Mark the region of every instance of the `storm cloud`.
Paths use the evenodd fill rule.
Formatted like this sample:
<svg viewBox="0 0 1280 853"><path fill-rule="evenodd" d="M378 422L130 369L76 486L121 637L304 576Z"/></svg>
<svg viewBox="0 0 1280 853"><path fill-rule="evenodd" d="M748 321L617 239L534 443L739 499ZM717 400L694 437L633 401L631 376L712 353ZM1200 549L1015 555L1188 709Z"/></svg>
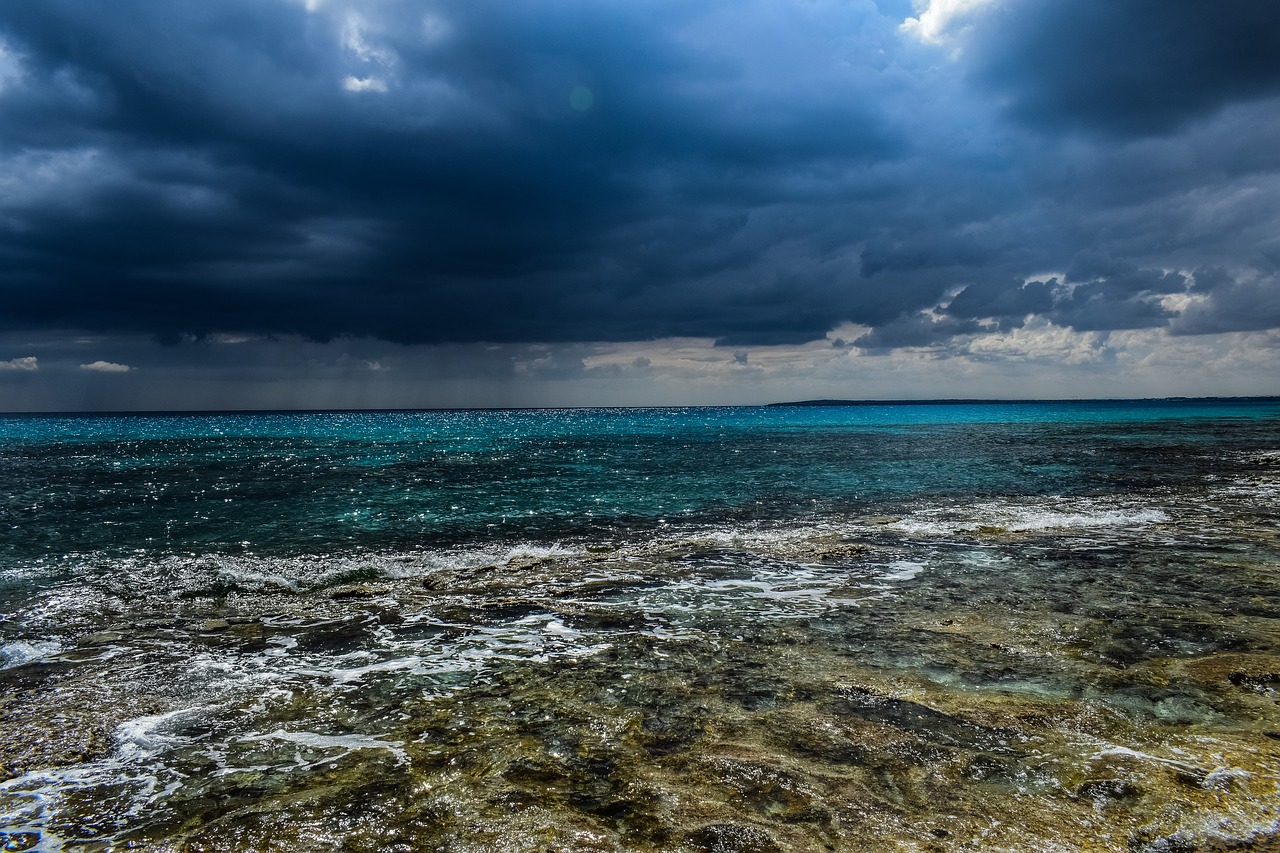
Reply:
<svg viewBox="0 0 1280 853"><path fill-rule="evenodd" d="M1007 0L963 4L879 2L505 0L348 2L344 0L123 0L110 4L47 0L0 8L0 329L150 336L171 345L231 332L324 341L345 336L407 344L601 342L701 336L734 347L811 342L848 323L865 329L852 342L867 351L947 345L1044 321L1085 332L1163 328L1183 336L1280 327L1280 14L1270 4L1239 0L1218 3Z"/></svg>

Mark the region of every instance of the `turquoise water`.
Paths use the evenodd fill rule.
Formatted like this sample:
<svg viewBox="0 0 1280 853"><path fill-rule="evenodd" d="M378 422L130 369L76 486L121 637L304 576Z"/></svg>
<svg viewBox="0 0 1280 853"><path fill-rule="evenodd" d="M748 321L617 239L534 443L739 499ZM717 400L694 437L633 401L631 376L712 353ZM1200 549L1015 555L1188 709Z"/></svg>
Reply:
<svg viewBox="0 0 1280 853"><path fill-rule="evenodd" d="M582 410L0 417L0 665L5 731L0 752L0 830L6 849L469 850L1188 849L1269 839L1277 833L1280 761L1280 401L1227 400Z"/></svg>
<svg viewBox="0 0 1280 853"><path fill-rule="evenodd" d="M883 503L946 496L1115 492L1198 477L1197 449L1269 447L1278 403L1173 404L1153 402L910 406L146 416L0 419L0 455L5 481L0 520L7 532L0 558L9 566L76 552L188 551L285 554L475 543L496 539L555 541L624 533L665 524L714 525L727 520L804 518L813 514L860 512Z"/></svg>

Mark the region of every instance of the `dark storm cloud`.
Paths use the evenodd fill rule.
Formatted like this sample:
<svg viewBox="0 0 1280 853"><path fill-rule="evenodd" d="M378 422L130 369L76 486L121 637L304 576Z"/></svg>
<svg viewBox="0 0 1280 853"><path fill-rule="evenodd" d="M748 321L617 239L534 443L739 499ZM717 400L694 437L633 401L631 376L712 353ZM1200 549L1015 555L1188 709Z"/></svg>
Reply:
<svg viewBox="0 0 1280 853"><path fill-rule="evenodd" d="M1055 322L1083 331L1095 331L1163 326L1177 314L1164 306L1162 297L1187 291L1190 281L1180 273L1155 269L1141 269L1093 251L1086 251L1076 256L1066 273L1066 279L1072 286L1063 290L1050 309L1043 313Z"/></svg>
<svg viewBox="0 0 1280 853"><path fill-rule="evenodd" d="M1193 288L1204 297L1183 332L1238 328L1241 300L1274 294L1277 214L1276 87L1275 14L1264 4L1136 4L1017 2L994 5L972 21L958 56L899 32L905 10L866 0L805 4L697 2L591 3L580 0L351 4L330 0L220 0L99 4L45 0L0 8L0 327L150 334L169 344L219 332L375 337L397 342L639 340L667 336L713 337L729 347L809 341L848 321L873 327L858 345L872 349L925 345L1020 324L1033 314L1084 330L1162 326L1175 317L1164 298ZM1222 284L1183 273L1223 267ZM1197 218L1206 198L1216 206L1212 222ZM1063 141L1058 129L1089 131Z"/></svg>
<svg viewBox="0 0 1280 853"><path fill-rule="evenodd" d="M1060 324L1082 331L1097 331L1148 328L1165 325L1177 314L1163 306L1158 294L1147 292L1127 293L1121 288L1112 288L1109 282L1098 281L1076 287L1064 298L1058 301L1048 316Z"/></svg>
<svg viewBox="0 0 1280 853"><path fill-rule="evenodd" d="M787 334L747 303L738 311L712 294L689 299L683 291L708 275L683 244L727 215L741 226L745 209L785 199L793 174L830 159L849 166L883 155L896 143L874 105L854 85L820 77L809 92L804 56L783 57L758 81L752 52L772 49L768 43L729 43L719 54L681 43L699 4L606 5L575 3L384 4L365 13L322 5L314 14L291 2L123 3L109 9L57 1L5 9L2 29L24 72L23 84L4 94L5 151L28 169L53 174L53 187L15 210L3 247L13 269L5 284L22 292L9 322L201 331L247 327L309 334L368 333L402 341L721 334L820 335L830 323L831 299L794 291L804 328ZM762 246L742 245L722 257L715 273L750 268ZM628 293L656 289L642 307L628 304ZM628 239L636 229L660 244L636 245ZM592 91L589 109L571 98L580 88Z"/></svg>
<svg viewBox="0 0 1280 853"><path fill-rule="evenodd" d="M1004 330L1021 326L1030 314L1048 314L1054 310L1055 294L1058 289L1058 280L1022 282L991 279L966 286L945 308L950 316L961 319L989 318L997 321L998 327Z"/></svg>
<svg viewBox="0 0 1280 853"><path fill-rule="evenodd" d="M997 22L975 29L977 58L973 70L982 83L1006 95L1016 116L1053 129L1081 129L1121 135L1163 133L1236 102L1280 95L1280 14L1272 3L1249 0L1220 0L1211 3L1192 0L1071 0L1025 0L1000 5Z"/></svg>
<svg viewBox="0 0 1280 853"><path fill-rule="evenodd" d="M869 277L885 271L911 271L953 266L966 267L979 267L992 260L997 253L990 247L984 246L974 235L917 235L910 241L890 241L883 238L873 239L861 252L861 264L862 274Z"/></svg>
<svg viewBox="0 0 1280 853"><path fill-rule="evenodd" d="M1192 283L1180 273L1151 269L1141 269L1089 252L1076 258L1068 269L1065 282L1057 280L1021 282L985 281L964 287L943 309L950 318L991 321L994 329L1005 331L1023 326L1030 317L1039 316L1080 331L1100 331L1164 326L1177 314L1165 307L1163 297L1186 292Z"/></svg>
<svg viewBox="0 0 1280 853"><path fill-rule="evenodd" d="M1171 325L1174 334L1201 334L1219 332L1254 331L1280 327L1280 279L1275 275L1236 281L1219 268L1196 272L1196 290L1209 293L1206 301L1192 305Z"/></svg>
<svg viewBox="0 0 1280 853"><path fill-rule="evenodd" d="M950 318L940 318L920 314L912 316L902 316L881 325L853 341L854 345L876 354L884 354L896 348L911 347L929 347L959 335L970 335L981 331L983 327L973 320L958 320Z"/></svg>

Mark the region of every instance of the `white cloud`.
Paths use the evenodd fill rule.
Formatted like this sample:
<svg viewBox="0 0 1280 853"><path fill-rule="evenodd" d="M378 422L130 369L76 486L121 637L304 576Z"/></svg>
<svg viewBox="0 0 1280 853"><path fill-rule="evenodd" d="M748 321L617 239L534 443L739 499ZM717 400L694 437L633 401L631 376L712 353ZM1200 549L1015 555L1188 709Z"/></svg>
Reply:
<svg viewBox="0 0 1280 853"><path fill-rule="evenodd" d="M393 64L396 58L395 52L373 45L365 35L367 24L360 15L350 14L347 19L342 31L342 42L344 47L352 52L361 60L365 62L374 62L386 66Z"/></svg>
<svg viewBox="0 0 1280 853"><path fill-rule="evenodd" d="M368 77L360 78L349 75L345 79L343 85L347 91L356 92L373 91L383 93L388 91L387 84L379 78L375 77Z"/></svg>
<svg viewBox="0 0 1280 853"><path fill-rule="evenodd" d="M121 364L99 360L91 363L79 365L81 369L90 371L108 373L122 373L131 371L133 369L129 365Z"/></svg>
<svg viewBox="0 0 1280 853"><path fill-rule="evenodd" d="M38 370L38 358L29 356L27 357L22 357L0 362L0 370L33 371Z"/></svg>
<svg viewBox="0 0 1280 853"><path fill-rule="evenodd" d="M956 35L957 31L963 32L965 22L977 11L992 4L996 0L917 0L914 6L919 16L907 18L900 27L902 31L925 43L939 45L944 44Z"/></svg>
<svg viewBox="0 0 1280 853"><path fill-rule="evenodd" d="M1036 317L1022 327L1005 332L977 336L964 346L963 353L973 359L981 361L1043 362L1066 365L1078 365L1095 364L1106 360L1111 351L1109 347L1111 334L1103 332L1082 332Z"/></svg>
<svg viewBox="0 0 1280 853"><path fill-rule="evenodd" d="M2 94L6 89L20 81L23 76L23 71L18 58L4 42L0 40L0 94Z"/></svg>

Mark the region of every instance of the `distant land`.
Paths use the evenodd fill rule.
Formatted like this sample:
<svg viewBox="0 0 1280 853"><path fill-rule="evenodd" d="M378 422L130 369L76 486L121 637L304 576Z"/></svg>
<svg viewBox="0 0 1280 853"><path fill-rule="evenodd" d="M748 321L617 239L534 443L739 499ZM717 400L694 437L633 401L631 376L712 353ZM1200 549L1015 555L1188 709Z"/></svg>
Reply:
<svg viewBox="0 0 1280 853"><path fill-rule="evenodd" d="M1235 403L1250 402L1280 402L1280 396L1191 397L1176 396L1155 398L1081 398L1059 399L1002 399L960 398L861 400L825 399L770 403L766 407L807 407L934 405L977 404L1045 404L1082 403L1096 404L1103 403L1123 403L1146 402L1150 403L1211 402Z"/></svg>

